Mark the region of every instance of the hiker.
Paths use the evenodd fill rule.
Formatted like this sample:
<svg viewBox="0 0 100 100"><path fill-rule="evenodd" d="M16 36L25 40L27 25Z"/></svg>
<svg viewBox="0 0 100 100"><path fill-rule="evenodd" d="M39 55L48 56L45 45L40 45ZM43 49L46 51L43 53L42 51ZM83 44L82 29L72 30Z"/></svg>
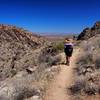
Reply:
<svg viewBox="0 0 100 100"><path fill-rule="evenodd" d="M72 55L73 51L73 43L72 39L66 38L65 39L64 46L64 50L66 57L66 65L70 66L69 65L70 63L70 59Z"/></svg>

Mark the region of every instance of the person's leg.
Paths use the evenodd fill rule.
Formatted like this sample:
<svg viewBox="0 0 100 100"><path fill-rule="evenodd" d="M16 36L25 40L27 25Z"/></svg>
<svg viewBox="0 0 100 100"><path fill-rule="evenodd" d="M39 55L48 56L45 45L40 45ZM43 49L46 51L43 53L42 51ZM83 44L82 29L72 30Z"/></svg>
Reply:
<svg viewBox="0 0 100 100"><path fill-rule="evenodd" d="M73 50L73 48L71 48L69 52L68 61L68 66L70 64L70 60L72 56Z"/></svg>
<svg viewBox="0 0 100 100"><path fill-rule="evenodd" d="M66 64L68 64L68 56L66 54Z"/></svg>
<svg viewBox="0 0 100 100"><path fill-rule="evenodd" d="M70 57L68 57L68 66L70 63Z"/></svg>
<svg viewBox="0 0 100 100"><path fill-rule="evenodd" d="M66 65L70 66L69 65L70 61L70 57L66 56Z"/></svg>

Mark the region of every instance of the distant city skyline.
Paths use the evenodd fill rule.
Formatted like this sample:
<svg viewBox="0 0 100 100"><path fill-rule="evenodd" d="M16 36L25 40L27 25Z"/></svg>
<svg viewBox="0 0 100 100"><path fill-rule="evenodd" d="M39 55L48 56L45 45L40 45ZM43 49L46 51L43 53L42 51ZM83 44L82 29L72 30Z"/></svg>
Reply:
<svg viewBox="0 0 100 100"><path fill-rule="evenodd" d="M80 33L84 28L93 26L93 25L95 22L100 20L100 0L0 0L0 24L4 24L15 25L19 27L25 28L27 30L38 33L53 33L51 34L58 33Z"/></svg>

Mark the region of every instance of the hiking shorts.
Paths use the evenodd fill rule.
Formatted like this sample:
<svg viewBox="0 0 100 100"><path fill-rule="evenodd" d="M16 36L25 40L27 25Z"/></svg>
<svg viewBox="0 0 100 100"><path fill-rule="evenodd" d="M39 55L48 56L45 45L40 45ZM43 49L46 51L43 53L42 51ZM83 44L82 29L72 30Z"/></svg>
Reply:
<svg viewBox="0 0 100 100"><path fill-rule="evenodd" d="M66 45L64 49L65 55L69 57L71 57L73 52L73 46L71 45Z"/></svg>

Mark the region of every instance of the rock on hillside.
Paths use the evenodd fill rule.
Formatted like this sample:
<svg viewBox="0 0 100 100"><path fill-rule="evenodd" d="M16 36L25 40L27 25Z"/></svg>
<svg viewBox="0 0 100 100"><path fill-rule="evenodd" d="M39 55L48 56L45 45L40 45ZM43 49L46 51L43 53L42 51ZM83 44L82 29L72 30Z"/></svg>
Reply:
<svg viewBox="0 0 100 100"><path fill-rule="evenodd" d="M100 21L96 22L92 28L85 28L80 34L77 39L78 40L86 40L96 35L96 34L100 34Z"/></svg>
<svg viewBox="0 0 100 100"><path fill-rule="evenodd" d="M42 43L43 41L42 37L39 36L35 34L32 34L32 33L25 30L21 28L15 27L17 26L3 25L4 24L0 25L0 44L3 43L7 42L8 43L17 43L17 42L23 45L28 46L33 48L36 47Z"/></svg>

